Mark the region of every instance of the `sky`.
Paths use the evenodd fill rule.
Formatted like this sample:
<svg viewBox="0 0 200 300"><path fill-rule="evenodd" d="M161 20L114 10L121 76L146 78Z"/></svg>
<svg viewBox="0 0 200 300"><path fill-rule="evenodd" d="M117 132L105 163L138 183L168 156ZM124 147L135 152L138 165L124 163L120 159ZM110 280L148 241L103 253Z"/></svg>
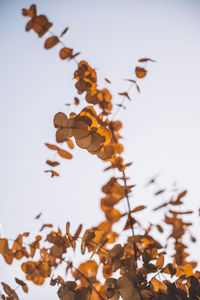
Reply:
<svg viewBox="0 0 200 300"><path fill-rule="evenodd" d="M154 0L148 1L140 0L63 1L44 0L33 2L37 5L39 13L47 15L49 20L54 24L52 31L59 35L66 26L71 27L63 41L70 47L81 52L80 58L88 61L90 65L96 69L100 87L110 87L114 103L121 102L118 93L127 90L129 84L122 78L134 78L134 70L138 60L143 57L149 57L157 61L147 65L148 72L147 77L139 82L141 95L133 88L130 93L132 102L126 104L126 109L119 112L116 118L123 121L122 131L125 160L134 162L128 171L131 182L137 186L131 199L131 206L157 204L156 199L152 200L152 189L143 189L147 181L155 174L159 174L159 182L161 186L170 188L175 181L179 187L188 190L185 207L195 210L193 218L195 232L199 232L198 206L199 208L200 128L200 89L199 80L200 58L200 2L192 0ZM68 109L64 104L73 102L73 98L76 94L72 77L77 66L72 62L61 61L58 55L60 46L46 51L43 46L45 39L37 37L34 32L25 32L26 19L21 14L21 9L29 7L32 2L28 0L7 1L0 0L0 23L1 45L0 65L1 99L0 137L2 142L0 147L1 167L0 179L1 185L0 194L1 200L0 221L2 228L2 235L14 239L19 232L29 231L35 234L41 226L33 219L39 212L43 212L43 220L64 228L66 221L70 221L74 231L81 222L85 228L97 225L104 218L99 208L99 202L102 195L101 187L115 172L102 172L106 165L95 157L76 147L71 161L63 161L58 169L60 177L53 179L43 171L47 169L45 161L53 158L53 153L44 146L44 142L55 143L55 130L53 126L53 117L59 110L68 113ZM35 287L31 286L30 294L26 295L19 292L22 300L41 299L56 299L56 289L46 287ZM17 264L6 266L1 257L0 280L15 286L14 277L18 275L22 280L24 275ZM199 239L191 249L192 257L198 259ZM104 77L111 79L111 86L105 83ZM142 220L150 215L140 214ZM80 107L72 109L78 113Z"/></svg>

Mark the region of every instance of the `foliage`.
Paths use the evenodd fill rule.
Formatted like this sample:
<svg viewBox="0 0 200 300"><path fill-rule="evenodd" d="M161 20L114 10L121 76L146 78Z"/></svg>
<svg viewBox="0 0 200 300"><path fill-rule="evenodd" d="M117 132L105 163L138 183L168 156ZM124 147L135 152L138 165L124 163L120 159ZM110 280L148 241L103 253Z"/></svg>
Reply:
<svg viewBox="0 0 200 300"><path fill-rule="evenodd" d="M41 37L49 31L50 35L44 42L44 48L49 49L59 44L62 46L59 55L61 60L73 60L76 64L76 69L74 73L75 84L78 94L84 94L86 102L90 105L85 107L77 114L71 112L68 117L64 112L57 112L53 120L56 130L56 144L63 144L61 149L58 145L46 143L47 147L58 154L61 158L72 159L72 154L63 147L67 146L72 151L74 147L74 141L78 147L86 150L108 164L104 171L115 169L120 175L111 178L102 188L104 196L101 200L101 209L105 215L104 221L92 228L86 229L81 238L82 226L80 224L74 234L71 233L70 222L66 222L66 232L52 230L53 224L42 224L41 233L45 228L49 230L47 235L38 234L29 245L23 241L29 236L29 232L20 233L12 244L7 238L0 238L0 252L7 264L12 264L14 260L27 259L20 265L26 277L25 281L15 277L16 282L22 289L24 293L28 293L28 282L32 281L35 285L42 285L50 276L50 286L58 285L58 297L63 300L99 300L108 299L117 300L121 298L125 300L170 299L200 299L200 272L196 270L197 263L188 259L187 247L183 241L185 235L192 223L184 221L183 216L193 212L179 210L188 191L175 191L168 201L153 209L154 213L165 207L166 213L162 224L151 225L143 229L135 215L146 208L143 204L131 209L129 198L134 185L129 185L126 170L132 163L124 162L120 131L123 122L114 119L120 109L125 107L125 99L132 101L129 92L133 84L140 93L138 81L147 75L146 65L155 61L149 58L138 59L139 64L135 69L135 78L127 79L130 85L127 90L118 93L122 100L114 113L111 93L107 88L99 89L97 81L97 72L85 61L77 61L78 53L64 44L62 38L68 31L68 27L57 37L50 29L52 25L46 16L37 14L36 5L31 5L29 9L23 9L22 14L30 19L26 25L26 31L33 30ZM79 244L77 240L81 240L81 254L91 253L90 259L87 259L77 267L68 258L66 254L70 247L75 251ZM114 231L113 226L123 218L127 219L123 230L130 233L125 243L120 243L119 232ZM11 288L8 284L1 282L5 294L1 294L2 299L19 299L16 290ZM61 276L53 277L54 270L61 265L66 268L66 272L71 272L74 281L65 281ZM171 229L171 233L167 238L166 245L162 245L156 238L155 229L162 235L168 225ZM53 169L61 163L47 159L46 163L53 168L45 171L53 177L60 175ZM170 261L167 256L167 248L169 239L173 241L174 252ZM124 198L127 202L128 212L120 212L116 207ZM165 189L157 189L154 195L157 197L165 193ZM136 235L134 228L137 223L142 233ZM74 97L74 105L79 105L80 101L78 97ZM156 185L156 179L152 178L148 184ZM41 213L34 218L41 221ZM105 78L106 83L111 84L109 79ZM191 240L195 243L195 238L190 235Z"/></svg>

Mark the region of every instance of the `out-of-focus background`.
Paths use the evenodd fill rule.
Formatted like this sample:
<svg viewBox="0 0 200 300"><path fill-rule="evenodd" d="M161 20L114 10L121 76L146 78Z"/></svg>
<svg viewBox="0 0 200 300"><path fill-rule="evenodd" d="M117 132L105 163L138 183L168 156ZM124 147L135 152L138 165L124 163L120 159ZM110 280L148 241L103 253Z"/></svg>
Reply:
<svg viewBox="0 0 200 300"><path fill-rule="evenodd" d="M188 190L185 207L194 210L194 214L190 218L194 223L193 230L196 234L199 230L198 209L199 205L200 135L200 86L199 81L200 59L200 4L198 0L153 0L148 0L72 1L35 0L39 14L45 14L54 25L52 31L58 36L67 25L70 29L63 41L69 47L81 52L79 59L87 60L97 71L99 86L110 88L114 103L120 103L121 99L118 93L127 90L129 84L123 78L134 78L134 69L139 58L150 57L157 62L147 64L148 73L146 79L138 80L141 90L141 95L133 88L130 93L132 101L126 104L126 110L121 109L116 118L123 121L122 135L125 147L124 156L127 162L133 161L133 165L129 168L128 173L132 184L137 184L131 199L131 207L141 204L157 206L162 199L152 198L153 189L143 187L154 174L159 174L159 182L161 186L171 188L176 181L179 188ZM45 38L38 38L33 31L26 33L25 26L27 19L21 16L21 9L29 7L32 2L28 0L7 1L0 0L0 25L1 47L0 63L1 101L0 133L1 145L0 149L1 165L0 179L1 185L0 193L1 205L0 213L1 235L13 239L21 232L30 231L34 235L41 225L33 219L39 212L43 212L43 220L63 228L69 220L74 231L81 222L86 227L97 225L103 218L99 205L102 194L101 187L115 172L104 173L105 163L77 147L72 152L75 158L63 161L57 169L61 176L53 179L43 171L49 168L45 164L45 159L53 159L53 153L44 146L44 142L55 143L55 130L52 122L54 114L60 111L68 113L68 108L64 104L73 102L73 97L77 95L74 87L73 74L76 68L74 62L61 61L58 56L60 45L48 51L43 48ZM29 283L30 291L28 295L19 292L20 298L25 300L38 299L56 299L56 289L47 285L38 288ZM17 262L8 267L0 256L0 281L8 282L15 288L14 277L25 278ZM198 260L199 238L196 244L190 246L191 257ZM140 219L155 219L154 213L140 213ZM112 85L106 84L104 77L111 79ZM78 112L80 107L72 109ZM126 202L122 205L126 211Z"/></svg>

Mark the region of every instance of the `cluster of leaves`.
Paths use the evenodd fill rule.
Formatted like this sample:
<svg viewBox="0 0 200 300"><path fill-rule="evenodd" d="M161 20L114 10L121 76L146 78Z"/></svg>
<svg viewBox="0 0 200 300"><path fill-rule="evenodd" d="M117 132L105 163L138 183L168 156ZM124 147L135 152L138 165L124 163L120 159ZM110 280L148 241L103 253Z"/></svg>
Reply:
<svg viewBox="0 0 200 300"><path fill-rule="evenodd" d="M70 234L70 223L66 222L66 231L52 230L53 224L42 224L40 231L49 230L46 235L37 235L31 243L24 242L30 233L19 234L12 244L7 238L0 238L0 254L4 257L6 264L12 264L13 260L25 259L21 266L26 277L25 281L15 277L16 283L27 293L28 289L27 281L31 281L37 285L41 285L50 277L50 286L58 285L58 297L62 300L101 300L105 299L118 300L146 300L150 299L171 300L200 299L200 272L196 271L197 263L188 260L187 247L183 241L192 223L183 221L183 215L192 213L192 211L173 210L182 205L187 192L179 191L166 202L153 209L155 214L160 209L165 208L164 225L150 223L147 228L142 228L135 214L144 210L146 206L140 205L131 209L130 204L130 198L133 185L127 185L128 180L125 171L132 163L125 163L122 156L123 148L119 131L122 127L121 121L113 119L120 108L124 106L125 99L131 100L128 91L117 93L123 97L116 111L112 116L113 105L111 93L105 88L101 89L97 88L97 75L95 70L85 61L76 62L75 58L79 53L73 54L73 49L67 48L61 40L68 28L58 37L53 34L44 43L45 49L49 49L59 43L63 46L59 54L61 59L73 59L77 64L77 68L74 73L75 86L79 94L84 94L86 102L91 105L83 108L79 114L71 112L69 116L62 112L56 114L53 121L56 129L56 143L66 143L70 149L74 148L74 141L79 148L86 149L89 153L110 164L104 170L115 169L119 172L119 176L110 178L101 189L104 194L101 200L101 208L106 218L99 224L94 227L86 229L81 238L82 225L79 225L75 233ZM29 9L23 9L23 15L31 18L26 25L26 31L33 29L41 37L49 30L52 25L44 15L37 15L35 5L31 5ZM69 249L76 250L78 241L82 241L80 248L82 254L91 253L90 259L83 262L77 267L68 258L67 253ZM2 299L19 299L15 290L3 281L2 286L5 293L1 295ZM45 143L50 150L56 151L59 156L66 159L72 159L71 153L53 144ZM72 281L66 280L59 275L54 277L54 272L59 265L65 265L66 273L71 272ZM172 229L164 246L155 237L155 230L164 235L168 224ZM136 78L140 79L145 77L147 73L146 69L138 65L135 69ZM170 262L167 254L167 243L173 239L174 252ZM121 230L127 230L130 234L124 243L117 241ZM113 230L113 225L119 222L125 217L125 226L117 232ZM123 213L116 207L122 200L126 200L128 209ZM59 161L46 160L46 163L52 167L59 166ZM133 85L140 92L137 80L133 79L126 79ZM165 193L165 189L159 189L154 193L156 197ZM142 64L153 60L149 58L143 58L138 61ZM53 170L47 170L44 172L51 172L52 177L60 175ZM79 99L75 97L75 105L79 105ZM95 104L100 110L98 114L94 108ZM139 227L137 235L135 231L135 224ZM148 183L155 184L155 178ZM41 213L35 218L41 220ZM191 240L195 243L195 238L190 236ZM111 83L106 77L106 82Z"/></svg>

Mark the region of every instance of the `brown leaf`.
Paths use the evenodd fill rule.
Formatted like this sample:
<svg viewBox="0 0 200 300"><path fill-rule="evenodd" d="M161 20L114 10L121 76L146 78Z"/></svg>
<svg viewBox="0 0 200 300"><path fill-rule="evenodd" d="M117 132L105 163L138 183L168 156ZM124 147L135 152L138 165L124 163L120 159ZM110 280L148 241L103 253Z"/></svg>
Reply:
<svg viewBox="0 0 200 300"><path fill-rule="evenodd" d="M44 228L52 228L54 226L51 224L43 224L40 230L40 232L43 231Z"/></svg>
<svg viewBox="0 0 200 300"><path fill-rule="evenodd" d="M66 27L62 32L60 35L61 38L68 32L69 28L70 27Z"/></svg>
<svg viewBox="0 0 200 300"><path fill-rule="evenodd" d="M108 78L104 78L107 83L111 84L111 82Z"/></svg>
<svg viewBox="0 0 200 300"><path fill-rule="evenodd" d="M35 219L39 219L41 217L42 213L41 211L35 218Z"/></svg>
<svg viewBox="0 0 200 300"><path fill-rule="evenodd" d="M155 266L156 266L158 270L162 268L164 264L164 256L165 255L161 254L158 259Z"/></svg>
<svg viewBox="0 0 200 300"><path fill-rule="evenodd" d="M79 105L79 101L80 102L78 98L76 97L74 97L74 103L75 105Z"/></svg>
<svg viewBox="0 0 200 300"><path fill-rule="evenodd" d="M51 170L46 170L43 172L47 173L51 173L51 177L53 178L55 176L59 176L59 173L55 172L57 171Z"/></svg>
<svg viewBox="0 0 200 300"><path fill-rule="evenodd" d="M127 92L122 92L117 94L119 94L119 95L127 97L130 101L131 99L128 94Z"/></svg>
<svg viewBox="0 0 200 300"><path fill-rule="evenodd" d="M52 36L48 38L47 38L44 44L44 48L46 49L50 49L51 48L57 44L59 43L59 38L56 36Z"/></svg>
<svg viewBox="0 0 200 300"><path fill-rule="evenodd" d="M61 49L59 53L60 58L63 59L71 59L72 57L73 49L65 47Z"/></svg>
<svg viewBox="0 0 200 300"><path fill-rule="evenodd" d="M51 166L54 167L60 164L58 161L56 161L46 160L46 163Z"/></svg>
<svg viewBox="0 0 200 300"><path fill-rule="evenodd" d="M53 120L55 128L64 128L68 126L68 119L66 115L67 114L61 113L63 112L59 112L54 116L54 120Z"/></svg>
<svg viewBox="0 0 200 300"><path fill-rule="evenodd" d="M135 68L135 73L138 78L144 78L145 77L147 72L144 68L138 67Z"/></svg>
<svg viewBox="0 0 200 300"><path fill-rule="evenodd" d="M15 279L16 283L20 285L25 293L28 293L28 288L27 284L23 281L15 277Z"/></svg>
<svg viewBox="0 0 200 300"><path fill-rule="evenodd" d="M161 194L165 192L165 189L161 189L157 191L153 194L156 196Z"/></svg>
<svg viewBox="0 0 200 300"><path fill-rule="evenodd" d="M16 292L14 291L16 290L11 289L11 287L7 284L3 282L1 282L1 283L6 294L11 297L11 299L15 300L19 300L19 298Z"/></svg>
<svg viewBox="0 0 200 300"><path fill-rule="evenodd" d="M37 33L39 37L41 37L51 28L52 24L51 22L50 24L46 16L42 15L40 15L35 17L31 20L33 21L32 24L32 29Z"/></svg>
<svg viewBox="0 0 200 300"><path fill-rule="evenodd" d="M59 148L58 153L62 158L68 159L72 159L72 157L71 153L68 152L68 151L61 149L60 150Z"/></svg>
<svg viewBox="0 0 200 300"><path fill-rule="evenodd" d="M151 282L152 285L155 292L160 292L158 291L165 293L163 294L167 294L167 287L164 283L160 281L155 278L152 278L150 282Z"/></svg>
<svg viewBox="0 0 200 300"><path fill-rule="evenodd" d="M148 62L146 61L156 62L156 61L149 58L142 58L137 61L139 62Z"/></svg>
<svg viewBox="0 0 200 300"><path fill-rule="evenodd" d="M36 15L37 14L36 9L36 5L34 4L32 4L29 9L22 9L22 15L27 17L28 16L32 18L34 18Z"/></svg>

